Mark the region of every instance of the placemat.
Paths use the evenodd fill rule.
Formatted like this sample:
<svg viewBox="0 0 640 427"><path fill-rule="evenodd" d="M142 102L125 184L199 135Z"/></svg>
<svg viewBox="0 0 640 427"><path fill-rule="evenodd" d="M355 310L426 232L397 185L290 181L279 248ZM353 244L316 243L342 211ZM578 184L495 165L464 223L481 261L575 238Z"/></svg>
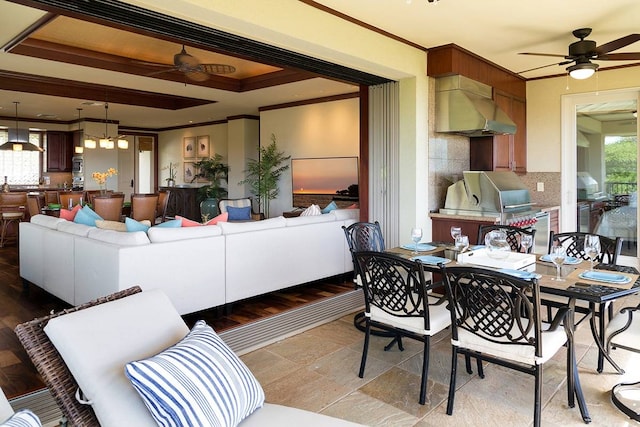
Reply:
<svg viewBox="0 0 640 427"><path fill-rule="evenodd" d="M630 282L621 284L621 283L608 282L593 280L589 280L578 276L581 275L579 274L590 270L584 269L577 269L572 272L566 277L567 281L584 283L596 285L604 285L621 289L630 289L634 285L636 281L640 276L636 274L633 274L621 272L616 272L615 274L623 275L630 278ZM606 272L608 271L602 270L593 270L598 271Z"/></svg>

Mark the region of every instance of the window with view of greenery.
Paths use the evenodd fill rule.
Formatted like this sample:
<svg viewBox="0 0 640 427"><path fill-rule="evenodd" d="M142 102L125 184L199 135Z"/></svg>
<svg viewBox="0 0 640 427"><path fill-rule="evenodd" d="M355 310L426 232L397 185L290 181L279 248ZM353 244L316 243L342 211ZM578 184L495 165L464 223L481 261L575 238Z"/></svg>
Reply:
<svg viewBox="0 0 640 427"><path fill-rule="evenodd" d="M605 149L604 147L605 159L606 183L607 192L611 194L629 194L637 189L637 136L631 136L626 137L616 136L607 136L605 139Z"/></svg>
<svg viewBox="0 0 640 427"><path fill-rule="evenodd" d="M35 151L22 151L0 150L0 179L4 182L4 176L7 176L8 183L15 185L20 184L37 185L40 177L40 160L42 153ZM42 146L42 134L29 132L29 142L40 147ZM8 130L0 130L0 145L8 141Z"/></svg>

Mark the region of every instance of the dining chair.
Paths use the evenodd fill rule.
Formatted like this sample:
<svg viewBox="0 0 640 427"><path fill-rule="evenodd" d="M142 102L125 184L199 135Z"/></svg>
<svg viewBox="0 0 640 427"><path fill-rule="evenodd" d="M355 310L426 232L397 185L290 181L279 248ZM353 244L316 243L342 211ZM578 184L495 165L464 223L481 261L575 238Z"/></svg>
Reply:
<svg viewBox="0 0 640 427"><path fill-rule="evenodd" d="M419 261L412 261L395 254L372 251L359 251L354 254L362 275L362 281L365 298L365 335L359 377L364 378L365 369L372 326L395 334L423 342L423 357L419 403L424 405L426 400L431 337L449 326L451 318L445 299L432 292L435 286L442 286L425 280L425 271L442 274L443 270L441 266L423 264Z"/></svg>
<svg viewBox="0 0 640 427"><path fill-rule="evenodd" d="M44 191L44 204L47 205L51 203L56 204L60 204L59 192L57 191Z"/></svg>
<svg viewBox="0 0 640 427"><path fill-rule="evenodd" d="M27 210L30 218L34 216L42 213L41 210L43 208L44 196L40 194L27 194Z"/></svg>
<svg viewBox="0 0 640 427"><path fill-rule="evenodd" d="M479 228L477 242L478 245L484 245L484 239L486 234L494 230L501 230L505 231L509 245L512 251L517 252L522 252L521 239L522 235L528 235L532 236L532 242L535 239L536 229L533 228L527 229L519 227L506 225L481 225ZM534 247L533 243L529 248L528 246L526 253L531 253Z"/></svg>
<svg viewBox="0 0 640 427"><path fill-rule="evenodd" d="M97 195L93 197L93 211L105 220L116 221L121 221L122 217L122 210L124 202L124 193L114 193L116 194L102 195Z"/></svg>
<svg viewBox="0 0 640 427"><path fill-rule="evenodd" d="M12 225L15 227L15 237L11 236L18 242L19 223L23 220L25 212L27 208L27 192L10 192L8 193L0 193L0 247L4 247L9 239L9 231Z"/></svg>
<svg viewBox="0 0 640 427"><path fill-rule="evenodd" d="M92 206L94 206L94 199L96 196L103 195L107 195L113 193L113 190L85 190L84 200Z"/></svg>
<svg viewBox="0 0 640 427"><path fill-rule="evenodd" d="M584 251L584 243L586 235L594 235L593 233L575 232L555 233L551 230L549 242L549 254L552 246L557 245L561 245L565 247L567 256L571 256L579 259L588 260L590 259ZM600 304L592 310L589 302L580 300L576 302L574 309L576 313L583 314L582 318L577 321L577 324L588 318L589 315L593 313L599 318L598 326L601 342L604 342L604 334L606 319L605 312L608 312L608 319L611 320L613 316L613 308L612 301L608 301ZM610 265L615 265L621 252L623 240L620 236L614 239L605 236L597 235L600 240L601 251L594 262ZM552 309L568 304L567 298L563 298L551 295L544 294L542 300L542 305L546 307L548 320L551 316ZM604 356L599 353L597 367L598 372L603 372Z"/></svg>
<svg viewBox="0 0 640 427"><path fill-rule="evenodd" d="M170 196L171 192L170 190L160 190L158 194L158 200L156 210L156 215L155 222L156 224L161 223L166 221L166 211Z"/></svg>
<svg viewBox="0 0 640 427"><path fill-rule="evenodd" d="M154 224L157 216L156 213L159 195L156 193L135 193L131 195L131 218L137 221L147 220Z"/></svg>
<svg viewBox="0 0 640 427"><path fill-rule="evenodd" d="M59 195L60 204L62 208L66 209L74 206L80 204L83 199L84 195L84 191L69 191L67 192L60 192Z"/></svg>
<svg viewBox="0 0 640 427"><path fill-rule="evenodd" d="M456 373L459 354L476 357L479 377L484 378L482 360L534 376L534 427L540 427L544 364L566 345L567 349L566 369L568 401L569 407L574 407L577 398L583 421L590 422L589 416L578 376L573 335L573 324L570 320L571 310L567 307L560 308L551 323L541 322L539 287L536 279L524 280L511 275L484 268L458 266L445 269L445 282L451 317L451 335L452 353L450 382L447 407L447 414L452 415L456 388ZM471 374L471 366L467 362L467 371ZM497 375L502 371L493 370Z"/></svg>

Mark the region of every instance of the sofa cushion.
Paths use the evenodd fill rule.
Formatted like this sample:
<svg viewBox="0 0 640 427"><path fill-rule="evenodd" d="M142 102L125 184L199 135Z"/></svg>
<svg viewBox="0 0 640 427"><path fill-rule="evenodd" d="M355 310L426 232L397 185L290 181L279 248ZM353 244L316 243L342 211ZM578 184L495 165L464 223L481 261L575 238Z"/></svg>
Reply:
<svg viewBox="0 0 640 427"><path fill-rule="evenodd" d="M337 427L364 427L363 425L317 413L292 407L275 404L265 403L262 408L255 411L253 415L242 422L238 427L280 427L284 425L283 419L287 421L285 425L312 427L326 426Z"/></svg>
<svg viewBox="0 0 640 427"><path fill-rule="evenodd" d="M318 205L314 204L312 204L312 205L306 208L300 215L301 216L317 216L322 214L322 212Z"/></svg>
<svg viewBox="0 0 640 427"><path fill-rule="evenodd" d="M95 221L104 219L94 212L89 206L85 205L82 209L78 210L73 220L73 222L90 226L95 226Z"/></svg>
<svg viewBox="0 0 640 427"><path fill-rule="evenodd" d="M325 214L330 212L338 208L336 203L334 202L336 201L331 201L326 207L322 209L322 213Z"/></svg>
<svg viewBox="0 0 640 427"><path fill-rule="evenodd" d="M182 240L202 238L215 236L219 236L222 234L222 230L218 226L200 227L162 228L164 227L154 226L149 229L147 233L149 240L153 243L169 242Z"/></svg>
<svg viewBox="0 0 640 427"><path fill-rule="evenodd" d="M161 290L148 290L125 298L57 317L50 320L44 330L64 360L85 396L91 403L101 426L106 427L137 426L157 426L152 416L124 373L126 363L152 356L173 345L180 340L190 331L166 295Z"/></svg>
<svg viewBox="0 0 640 427"><path fill-rule="evenodd" d="M71 210L63 208L59 210L59 217L66 220L71 221L73 221L77 213L82 207L79 203L78 205L74 206Z"/></svg>
<svg viewBox="0 0 640 427"><path fill-rule="evenodd" d="M263 405L265 396L261 386L248 368L222 340L203 320L197 322L189 334L180 342L157 355L147 359L128 363L125 368L127 375L159 425L174 426L188 425L235 426L257 409Z"/></svg>
<svg viewBox="0 0 640 427"><path fill-rule="evenodd" d="M38 214L31 217L30 222L50 229L57 229L58 224L65 221L64 219L58 218L51 216L42 214Z"/></svg>
<svg viewBox="0 0 640 427"><path fill-rule="evenodd" d="M122 246L136 246L150 244L150 241L147 235L144 231L137 231L125 233L113 230L108 230L97 228L91 228L86 236L91 239Z"/></svg>
<svg viewBox="0 0 640 427"><path fill-rule="evenodd" d="M122 222L109 220L96 220L96 227L101 229L112 230L116 231L125 232L127 231L126 224Z"/></svg>
<svg viewBox="0 0 640 427"><path fill-rule="evenodd" d="M67 233L83 237L87 236L90 230L96 228L88 225L62 220L57 226L58 231Z"/></svg>
<svg viewBox="0 0 640 427"><path fill-rule="evenodd" d="M309 216L303 216L288 218L286 220L286 226L288 227L302 225L317 223L325 222L329 222L336 221L335 217L331 215L325 215L319 214L321 215Z"/></svg>
<svg viewBox="0 0 640 427"><path fill-rule="evenodd" d="M127 217L125 219L125 223L126 231L130 232L141 231L146 233L148 229L149 229L151 225L150 221L147 220L147 223L141 222L131 218Z"/></svg>
<svg viewBox="0 0 640 427"><path fill-rule="evenodd" d="M243 207L239 207L227 206L228 221L246 221L251 220L251 207L249 206Z"/></svg>
<svg viewBox="0 0 640 427"><path fill-rule="evenodd" d="M14 414L8 419L3 422L0 427L41 427L42 425L38 416L29 409L24 409L19 411Z"/></svg>
<svg viewBox="0 0 640 427"><path fill-rule="evenodd" d="M221 222L217 225L222 228L222 234L230 234L248 232L276 228L281 228L286 226L286 219L281 216L279 217L271 218L260 221L242 222L238 223L230 222Z"/></svg>

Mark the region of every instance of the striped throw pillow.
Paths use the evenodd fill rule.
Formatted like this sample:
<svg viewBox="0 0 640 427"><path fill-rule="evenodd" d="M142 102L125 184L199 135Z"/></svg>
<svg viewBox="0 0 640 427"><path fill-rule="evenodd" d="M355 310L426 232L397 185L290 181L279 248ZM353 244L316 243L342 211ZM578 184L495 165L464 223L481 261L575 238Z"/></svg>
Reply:
<svg viewBox="0 0 640 427"><path fill-rule="evenodd" d="M27 409L24 409L19 411L14 414L7 420L0 424L0 427L42 427L40 420L32 411Z"/></svg>
<svg viewBox="0 0 640 427"><path fill-rule="evenodd" d="M157 355L147 359L128 363L125 367L125 373L146 404L158 424L162 426L193 426L197 425L220 426L235 426L257 409L263 406L265 396L261 386L247 367L210 327L202 320L197 322L187 336L178 343Z"/></svg>

